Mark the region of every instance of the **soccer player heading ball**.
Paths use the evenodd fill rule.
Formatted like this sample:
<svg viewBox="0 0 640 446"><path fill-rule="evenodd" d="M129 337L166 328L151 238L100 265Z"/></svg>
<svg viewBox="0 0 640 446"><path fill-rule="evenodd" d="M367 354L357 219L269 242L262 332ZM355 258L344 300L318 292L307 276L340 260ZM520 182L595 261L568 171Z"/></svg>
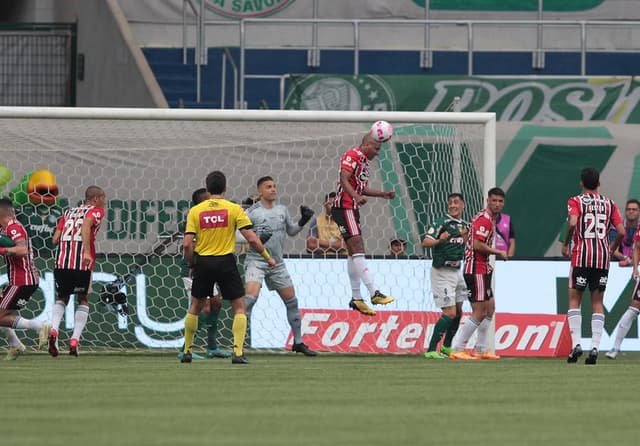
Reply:
<svg viewBox="0 0 640 446"><path fill-rule="evenodd" d="M369 164L380 152L383 138L387 140L392 136L392 127L384 121L377 121L363 138L359 146L348 149L341 157L340 163L338 187L331 211L333 219L338 225L348 250L347 269L352 292L352 297L349 307L371 317L377 313L365 303L360 293L360 282L364 283L370 295L372 305L385 305L394 301L393 297L384 295L375 286L371 272L366 265L364 243L360 226L360 217L359 208L368 202L368 197L378 197L386 199L392 199L396 196L393 190L386 191L369 188L368 183L370 173Z"/></svg>

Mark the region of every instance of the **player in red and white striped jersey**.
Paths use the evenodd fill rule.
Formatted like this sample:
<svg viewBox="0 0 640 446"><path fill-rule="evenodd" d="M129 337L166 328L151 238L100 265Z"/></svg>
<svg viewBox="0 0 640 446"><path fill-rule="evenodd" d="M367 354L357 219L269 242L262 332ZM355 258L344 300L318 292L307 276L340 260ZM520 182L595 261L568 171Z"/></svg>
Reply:
<svg viewBox="0 0 640 446"><path fill-rule="evenodd" d="M474 332L478 329L478 338L482 340L482 344L486 345L486 338L488 329L495 310L494 295L491 287L492 275L492 267L490 263L490 256L495 255L505 260L508 259L508 252L492 247L495 234L495 224L496 218L504 206L505 194L502 189L496 187L488 190L487 207L481 211L472 219L471 230L465 251L463 276L467 286L469 299L472 307L472 314L465 321L453 346L453 351L450 356L453 359L477 359L477 356L471 356L464 352L464 348ZM497 359L500 358L491 352L477 351L479 357L483 359Z"/></svg>
<svg viewBox="0 0 640 446"><path fill-rule="evenodd" d="M359 147L351 148L342 155L340 162L340 166L338 188L331 212L333 219L337 223L348 250L348 271L352 292L352 298L349 304L351 308L365 315L376 315L375 311L366 305L360 293L360 282L364 283L370 294L372 303L385 305L393 301L392 297L383 294L377 290L365 261L365 252L360 223L359 207L367 203L367 196L380 197L387 199L395 198L395 191L382 191L368 188L369 172L369 162L377 156L381 148L382 143L370 132L364 136Z"/></svg>
<svg viewBox="0 0 640 446"><path fill-rule="evenodd" d="M16 219L11 200L3 197L0 201L0 236L10 239L7 244L11 243L15 246L0 247L0 255L4 256L7 267L8 284L3 288L0 297L0 326L9 327L5 332L8 336L9 348L7 359L15 359L26 349L16 336L14 329L32 329L39 332L40 346L43 346L49 333L50 325L40 321L23 318L13 313L25 306L34 292L38 289L39 279L39 274L34 264L33 253L27 232L21 223Z"/></svg>
<svg viewBox="0 0 640 446"><path fill-rule="evenodd" d="M56 262L54 272L56 286L57 298L52 311L52 328L50 333L48 350L51 356L56 357L58 353L58 329L71 294L75 294L77 298L77 304L74 321L74 330L69 342L70 354L77 357L80 338L88 319L89 309L89 301L88 296L91 289L91 275L95 262L95 239L105 214L104 208L106 197L104 192L99 186L89 186L85 192L85 202L80 206L66 210L59 221L53 237L53 242L57 247Z"/></svg>
<svg viewBox="0 0 640 446"><path fill-rule="evenodd" d="M620 319L617 328L613 348L605 355L611 359L615 359L620 351L622 342L626 337L633 323L638 317L640 313L640 274L638 268L638 264L640 261L640 226L638 226L633 238L632 267L632 271L631 278L635 281L635 285L633 289L630 305ZM627 202L627 206L630 202L630 201Z"/></svg>
<svg viewBox="0 0 640 446"><path fill-rule="evenodd" d="M584 290L589 287L591 293L592 315L591 325L592 329L591 350L585 361L586 364L596 364L598 351L604 324L604 315L603 298L607 282L611 255L618 247L625 233L623 222L619 211L613 200L598 193L599 181L599 172L592 168L584 168L581 172L581 182L582 194L572 197L568 201L568 223L565 240L562 249L563 256L570 256L570 240L573 244L571 251L571 266L569 282L569 297L568 322L572 339L572 350L568 358L568 363L575 363L583 351L580 344L582 320L580 306ZM618 235L610 247L608 231L610 227L615 227Z"/></svg>

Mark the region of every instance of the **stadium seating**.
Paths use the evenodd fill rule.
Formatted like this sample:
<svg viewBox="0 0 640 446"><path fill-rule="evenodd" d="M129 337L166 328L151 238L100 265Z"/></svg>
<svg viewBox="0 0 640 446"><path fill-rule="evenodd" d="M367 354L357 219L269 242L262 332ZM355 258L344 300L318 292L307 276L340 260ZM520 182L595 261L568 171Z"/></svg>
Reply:
<svg viewBox="0 0 640 446"><path fill-rule="evenodd" d="M208 52L208 65L202 68L202 102L196 103L196 68L193 62L193 49L188 49L188 64L182 65L182 48L144 48L143 51L171 107L187 107L216 108L220 107L221 64L223 48L210 48ZM320 73L349 74L353 72L353 53L349 51L329 50L321 51L321 65L317 68L307 67L307 53L303 50L247 50L246 55L246 73L269 75ZM467 53L448 51L435 52L433 56L433 69L425 70L419 67L419 56L418 52L380 51L360 51L360 74L467 75ZM475 52L473 71L475 75L578 75L580 71L580 54L576 52L546 52L544 69L533 69L531 62L532 52ZM587 75L632 75L640 70L640 54L606 52L587 53ZM279 108L279 79L250 79L246 80L245 99L249 108L267 107L273 109ZM232 73L228 67L226 86L225 108L233 108L233 96ZM233 48L231 53L235 61L239 62L239 49Z"/></svg>

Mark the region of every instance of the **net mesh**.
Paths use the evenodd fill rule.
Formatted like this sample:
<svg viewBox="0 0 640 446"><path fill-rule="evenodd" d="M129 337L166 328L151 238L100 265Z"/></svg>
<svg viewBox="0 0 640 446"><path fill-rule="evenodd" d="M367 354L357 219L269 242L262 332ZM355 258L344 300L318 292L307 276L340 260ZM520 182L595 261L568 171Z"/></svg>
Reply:
<svg viewBox="0 0 640 446"><path fill-rule="evenodd" d="M41 276L41 285L22 315L49 320L54 301L53 248L50 241L60 209L80 203L86 187L94 183L107 191L107 217L97 238L98 261L93 276L93 308L82 341L83 348L105 349L176 348L182 344L184 315L188 306L188 291L184 288L180 238L174 238L189 209L191 193L203 185L206 174L221 169L228 177L227 199L239 202L255 193L256 178L270 174L278 185L279 200L297 221L302 203L322 215L325 194L335 190L341 153L358 145L372 122L228 121L64 119L0 119L0 149L3 155L3 192L11 197L37 251L36 260ZM428 254L420 247L425 227L446 211L446 196L452 192L463 192L467 203L464 218L468 219L483 206L483 124L441 124L425 122L394 122L394 137L371 164L370 188L397 191L394 200L371 198L361 210L361 222L369 266L380 290L397 298L395 303L380 309L376 317L368 319L346 308L351 295L344 258L311 257L306 250L307 227L296 237L288 238L284 250L302 312L305 342L321 350L350 351L418 351L428 339L429 311L437 311L430 295ZM280 349L291 341L284 306L277 294L263 288L252 315L247 345L254 348ZM118 315L117 307L97 304L103 286L128 273L133 273L122 289L127 296L129 316ZM219 318L219 346L229 348L231 342L231 312L225 302ZM407 239L406 259L387 259L390 238ZM63 346L73 327L73 306L69 304L59 337ZM44 186L58 193L55 206L35 205ZM45 169L54 175L53 184L37 184L36 174ZM201 329L196 345L203 346L207 333ZM245 247L237 246L240 260Z"/></svg>

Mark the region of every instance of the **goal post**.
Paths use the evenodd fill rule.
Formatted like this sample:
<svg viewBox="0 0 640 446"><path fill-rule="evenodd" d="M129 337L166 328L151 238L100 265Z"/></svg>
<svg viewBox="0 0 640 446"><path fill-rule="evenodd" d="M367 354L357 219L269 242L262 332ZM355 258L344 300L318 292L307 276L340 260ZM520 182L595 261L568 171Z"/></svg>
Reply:
<svg viewBox="0 0 640 446"><path fill-rule="evenodd" d="M302 310L304 332L323 349L337 351L421 351L431 321L419 315L434 311L428 280L430 264L421 247L425 226L446 210L446 195L461 191L468 200L464 217L469 218L483 207L487 190L495 185L496 122L494 113L464 113L155 109L0 107L0 168L9 175L0 175L4 195L11 196L38 250L36 257L42 284L25 309L25 315L49 320L54 297L52 248L49 241L57 209L80 203L86 186L97 184L107 193L107 214L96 243L99 256L93 279L92 311L82 347L101 349L177 348L182 342L182 323L189 299L182 283L180 242L165 243L160 253L154 249L178 230L190 206L191 193L203 185L207 172L221 170L228 176L227 198L238 202L255 193L257 178L270 174L277 183L279 200L297 221L302 203L323 214L324 195L336 189L339 157L346 149L357 146L373 121L386 120L394 126L394 136L371 164L370 187L396 191L394 200L370 199L360 213L369 265L380 288L398 299L378 312L379 319L362 320L347 308L350 293L344 258L311 258L305 249L308 226L285 243L286 260ZM283 306L277 295L263 288L252 317L248 346L256 348L279 349L291 341ZM121 290L128 298L129 315L125 317L97 303L98 288L131 271L137 264L139 268ZM383 258L393 236L408 240L407 259ZM225 305L221 316L220 345L227 348L231 343L230 312ZM56 205L38 204L38 193L47 185L57 192ZM61 329L63 344L73 326L73 305L69 305ZM386 348L382 331L391 329L395 348ZM50 185L39 182L35 172L48 171Z"/></svg>

